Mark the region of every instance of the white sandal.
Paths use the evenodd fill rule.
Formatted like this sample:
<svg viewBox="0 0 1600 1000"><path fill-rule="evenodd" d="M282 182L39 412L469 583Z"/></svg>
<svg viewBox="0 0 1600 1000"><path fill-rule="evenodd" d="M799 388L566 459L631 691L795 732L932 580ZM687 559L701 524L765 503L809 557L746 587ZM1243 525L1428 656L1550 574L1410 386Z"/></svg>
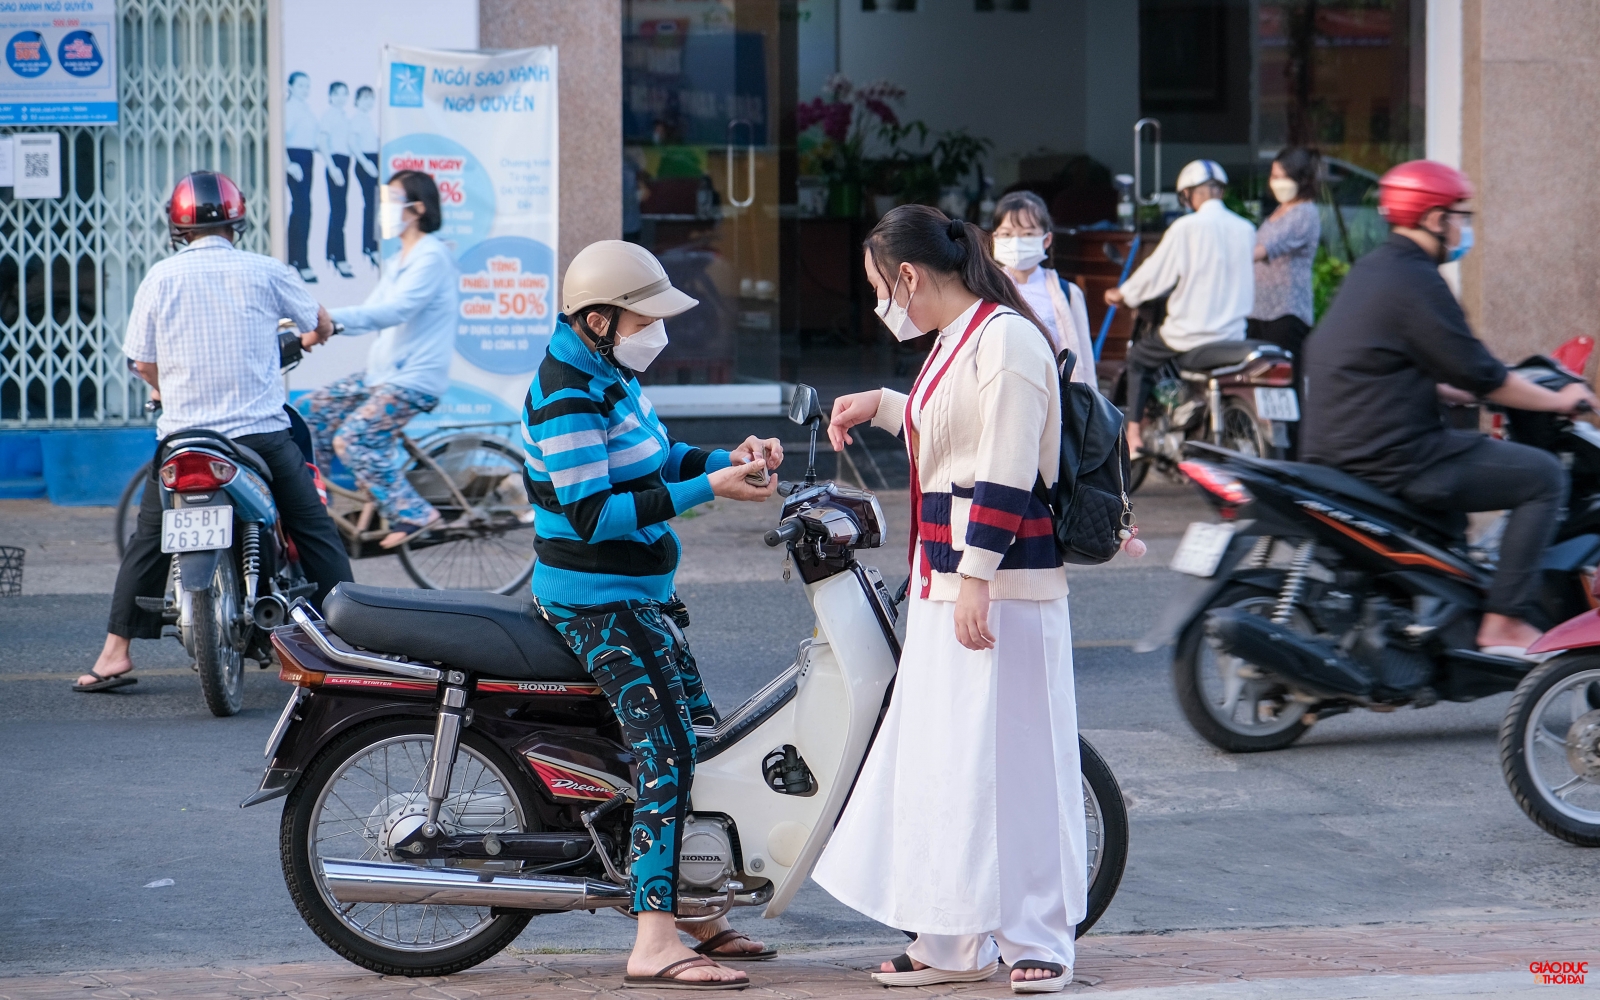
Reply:
<svg viewBox="0 0 1600 1000"><path fill-rule="evenodd" d="M908 987L926 986L947 983L959 983L978 982L989 979L998 969L999 962L992 962L980 969L959 971L942 970L933 968L915 969L912 958L903 953L891 960L894 972L876 972L872 974L872 979L882 985Z"/></svg>
<svg viewBox="0 0 1600 1000"><path fill-rule="evenodd" d="M1070 979L1070 972L1063 966L1055 963L1031 960L1022 960L1011 965L1012 972L1020 970L1044 970L1054 974L1048 978L1020 980L1010 979L1011 991L1016 994L1061 992Z"/></svg>

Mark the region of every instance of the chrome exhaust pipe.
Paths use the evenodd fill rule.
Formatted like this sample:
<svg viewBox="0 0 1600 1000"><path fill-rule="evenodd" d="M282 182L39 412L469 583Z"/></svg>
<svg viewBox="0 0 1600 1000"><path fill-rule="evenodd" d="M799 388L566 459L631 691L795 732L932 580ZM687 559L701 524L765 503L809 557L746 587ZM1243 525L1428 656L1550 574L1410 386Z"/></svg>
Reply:
<svg viewBox="0 0 1600 1000"><path fill-rule="evenodd" d="M288 617L289 603L280 595L275 593L259 598L252 607L252 618L259 628L269 631L284 624Z"/></svg>
<svg viewBox="0 0 1600 1000"><path fill-rule="evenodd" d="M554 876L531 876L457 868L427 868L402 864L326 858L322 863L324 881L331 895L341 903L423 904L498 907L558 911L624 906L631 902L631 893L624 887L590 879Z"/></svg>

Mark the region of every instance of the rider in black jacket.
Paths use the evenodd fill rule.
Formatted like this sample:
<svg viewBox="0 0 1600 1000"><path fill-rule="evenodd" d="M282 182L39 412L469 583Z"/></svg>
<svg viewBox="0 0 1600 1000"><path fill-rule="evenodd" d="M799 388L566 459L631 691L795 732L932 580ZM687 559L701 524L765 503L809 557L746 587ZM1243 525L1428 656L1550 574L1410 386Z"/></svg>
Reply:
<svg viewBox="0 0 1600 1000"><path fill-rule="evenodd" d="M1507 371L1474 336L1460 306L1437 267L1461 257L1472 244L1470 184L1458 170L1430 161L1413 161L1394 168L1380 182L1380 211L1392 227L1389 239L1355 263L1330 308L1306 344L1306 411L1301 444L1304 461L1337 467L1423 508L1463 512L1511 509L1477 641L1481 650L1519 656L1541 633L1522 618L1539 557L1553 537L1568 485L1559 461L1548 452L1444 426L1439 401L1466 403L1480 397L1516 409L1569 413L1595 397L1582 383L1554 393Z"/></svg>

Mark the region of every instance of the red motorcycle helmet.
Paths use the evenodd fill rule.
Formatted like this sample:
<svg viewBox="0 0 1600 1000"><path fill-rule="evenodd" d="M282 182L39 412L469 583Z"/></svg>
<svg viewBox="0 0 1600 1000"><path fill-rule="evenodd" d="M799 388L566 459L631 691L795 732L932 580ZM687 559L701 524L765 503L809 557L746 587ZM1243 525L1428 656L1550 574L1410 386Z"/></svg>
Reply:
<svg viewBox="0 0 1600 1000"><path fill-rule="evenodd" d="M1444 164L1428 160L1415 160L1398 165L1383 175L1380 181L1379 213L1392 226L1414 227L1427 210L1438 207L1448 208L1457 202L1474 196L1472 184L1462 172Z"/></svg>
<svg viewBox="0 0 1600 1000"><path fill-rule="evenodd" d="M246 203L241 191L226 175L212 171L194 171L184 176L177 184L166 206L171 238L175 245L185 236L195 231L226 226L231 227L235 233L242 233L247 225Z"/></svg>

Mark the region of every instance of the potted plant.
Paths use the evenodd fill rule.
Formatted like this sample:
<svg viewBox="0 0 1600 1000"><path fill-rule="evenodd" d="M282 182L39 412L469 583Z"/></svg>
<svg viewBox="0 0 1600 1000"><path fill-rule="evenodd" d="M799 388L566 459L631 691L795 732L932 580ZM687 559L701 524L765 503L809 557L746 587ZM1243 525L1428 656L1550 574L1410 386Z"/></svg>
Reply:
<svg viewBox="0 0 1600 1000"><path fill-rule="evenodd" d="M857 88L842 74L832 74L824 84L822 95L796 107L796 123L799 134L800 174L825 177L828 185L827 214L837 217L855 217L861 214L863 187L868 182L870 169L866 155L866 145L886 128L899 129L899 117L890 105L903 99L906 91L887 81L879 81Z"/></svg>

